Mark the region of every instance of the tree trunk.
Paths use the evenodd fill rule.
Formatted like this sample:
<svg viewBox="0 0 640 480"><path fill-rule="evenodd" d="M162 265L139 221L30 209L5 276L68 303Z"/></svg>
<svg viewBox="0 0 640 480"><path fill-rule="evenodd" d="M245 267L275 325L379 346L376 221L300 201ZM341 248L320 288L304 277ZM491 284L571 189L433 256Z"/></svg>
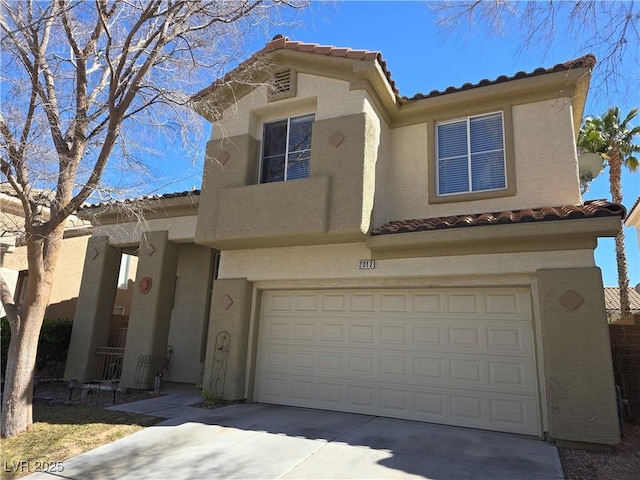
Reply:
<svg viewBox="0 0 640 480"><path fill-rule="evenodd" d="M618 280L621 314L623 320L631 315L630 303L628 289L629 282L624 237L624 230L621 230L619 234L615 237L615 244ZM612 144L608 156L610 183L610 190L613 203L622 204L621 177L621 156L616 146Z"/></svg>
<svg viewBox="0 0 640 480"><path fill-rule="evenodd" d="M11 334L6 367L0 431L2 437L11 437L27 431L32 424L33 377L35 368L38 341L46 309L50 298L53 276L59 255L60 247L64 230L64 226L59 226L46 238L32 238L27 240L27 247L29 267L29 280L26 301L17 314L10 317Z"/></svg>
<svg viewBox="0 0 640 480"><path fill-rule="evenodd" d="M629 285L627 262L625 252L624 232L622 230L615 238L617 267L618 275L618 282L620 294L621 317L622 321L631 316L629 293L628 289Z"/></svg>

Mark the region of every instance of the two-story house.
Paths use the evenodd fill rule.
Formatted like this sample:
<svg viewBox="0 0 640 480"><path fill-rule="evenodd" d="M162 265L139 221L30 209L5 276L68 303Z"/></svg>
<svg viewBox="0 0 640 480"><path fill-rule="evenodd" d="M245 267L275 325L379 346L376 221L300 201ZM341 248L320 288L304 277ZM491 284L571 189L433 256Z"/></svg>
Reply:
<svg viewBox="0 0 640 480"><path fill-rule="evenodd" d="M558 440L613 444L620 440L601 276L592 255L598 238L618 233L625 209L606 202L582 202L575 145L595 58L588 56L562 64L406 98L400 95L380 53L297 42L278 36L236 69L194 97L197 111L213 125L207 151L201 192L151 198L145 225L122 223L109 205L89 209L103 214L89 246L66 377L90 379L94 349L101 341L100 305L107 305L120 251L138 251L138 290L134 296L121 382L134 386L144 358L162 358L168 344L172 346L170 380L195 383L227 399L346 411L530 435Z"/></svg>

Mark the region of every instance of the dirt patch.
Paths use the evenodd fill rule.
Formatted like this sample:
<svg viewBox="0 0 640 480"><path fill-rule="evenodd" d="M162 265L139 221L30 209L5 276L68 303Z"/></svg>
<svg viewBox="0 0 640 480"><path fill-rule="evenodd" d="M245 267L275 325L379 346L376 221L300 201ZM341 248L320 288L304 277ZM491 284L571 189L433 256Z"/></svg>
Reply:
<svg viewBox="0 0 640 480"><path fill-rule="evenodd" d="M621 443L604 451L566 448L558 448L564 473L567 480L637 480L640 470L640 424L627 424Z"/></svg>
<svg viewBox="0 0 640 480"><path fill-rule="evenodd" d="M53 405L80 405L104 407L123 404L146 399L153 398L152 392L142 390L120 389L115 393L115 404L114 401L114 395L109 384L97 385L99 384L85 385L80 384L71 391L68 386L68 383L60 381L58 382L53 381L41 383L36 387L34 398L34 403Z"/></svg>

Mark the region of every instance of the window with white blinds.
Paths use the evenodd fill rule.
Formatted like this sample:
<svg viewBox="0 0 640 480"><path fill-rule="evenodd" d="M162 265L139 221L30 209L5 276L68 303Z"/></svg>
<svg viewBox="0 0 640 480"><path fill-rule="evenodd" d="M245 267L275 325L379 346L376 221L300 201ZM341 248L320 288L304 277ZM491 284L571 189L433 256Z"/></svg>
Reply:
<svg viewBox="0 0 640 480"><path fill-rule="evenodd" d="M311 114L268 123L264 125L260 183L266 183L305 178L309 176L309 166L311 154L311 145L312 127L314 120L314 114Z"/></svg>
<svg viewBox="0 0 640 480"><path fill-rule="evenodd" d="M504 138L503 117L502 112L488 114L470 117L437 124L436 129L437 141L437 166L436 170L438 195L447 195L506 189L505 145Z"/></svg>

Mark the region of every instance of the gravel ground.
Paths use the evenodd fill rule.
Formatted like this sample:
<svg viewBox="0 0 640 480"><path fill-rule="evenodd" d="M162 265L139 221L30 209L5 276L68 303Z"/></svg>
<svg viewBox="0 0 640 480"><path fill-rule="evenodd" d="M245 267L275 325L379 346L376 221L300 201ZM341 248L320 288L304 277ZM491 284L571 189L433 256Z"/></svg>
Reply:
<svg viewBox="0 0 640 480"><path fill-rule="evenodd" d="M115 399L115 404L113 393L110 389L110 385L106 385L100 389L96 388L91 388L87 389L86 395L82 395L84 390L81 384L71 392L71 401L70 398L70 393L67 382L53 382L49 383L40 383L36 388L34 399L34 403L47 404L76 404L105 407L127 403L152 398L151 393L147 391L133 390L120 390L116 392Z"/></svg>
<svg viewBox="0 0 640 480"><path fill-rule="evenodd" d="M559 448L560 456L566 480L637 480L640 476L640 424L627 424L621 443L608 450L592 450Z"/></svg>
<svg viewBox="0 0 640 480"><path fill-rule="evenodd" d="M566 480L637 480L640 476L640 424L626 424L625 429L625 434L620 444L605 450L592 450L565 448L559 448L560 456ZM113 405L113 393L109 390L93 390L82 400L82 388L75 388L72 397L72 403L105 407ZM66 383L50 384L45 383L37 386L36 397L51 398L56 404L69 403L69 390ZM117 391L115 404L121 404L151 398L151 393L146 391ZM213 408L203 403L196 405L205 408Z"/></svg>

